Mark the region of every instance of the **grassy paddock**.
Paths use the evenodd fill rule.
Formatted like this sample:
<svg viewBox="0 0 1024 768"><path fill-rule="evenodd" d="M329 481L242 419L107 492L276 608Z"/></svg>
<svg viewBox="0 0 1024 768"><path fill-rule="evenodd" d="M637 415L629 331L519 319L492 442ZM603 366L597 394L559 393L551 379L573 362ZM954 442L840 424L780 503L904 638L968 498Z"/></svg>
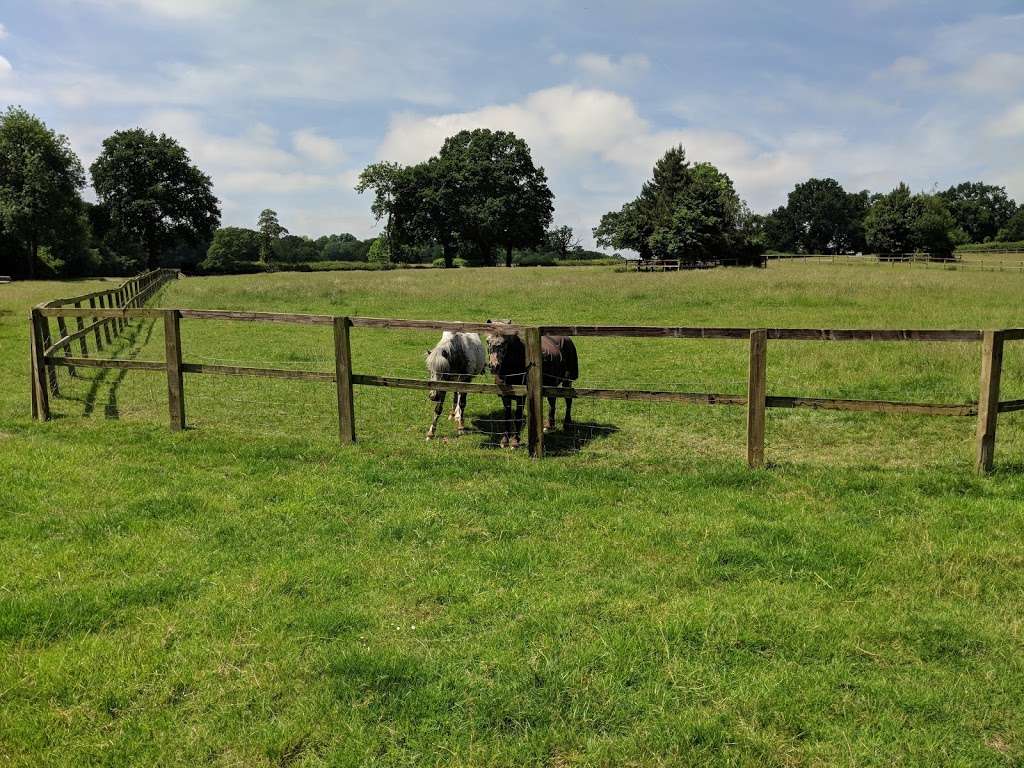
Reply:
<svg viewBox="0 0 1024 768"><path fill-rule="evenodd" d="M190 431L170 434L161 374L84 371L74 380L63 371L52 423L28 422L27 309L38 301L99 287L83 282L0 285L0 655L0 760L11 764L414 765L720 764L724 765L1017 764L1024 759L1024 660L1020 614L1024 415L1001 418L994 477L971 475L973 419L769 411L766 472L744 468L743 408L578 402L579 440L553 435L554 456L541 462L491 448L487 428L497 398L469 396L470 435L424 443L429 410L423 393L357 389L357 447L338 447L332 385L198 376L185 378ZM607 268L299 273L184 279L164 290L162 305L449 319L511 317L523 323L623 323L754 326L980 328L1024 325L1019 306L1024 276L771 262L769 269L623 275ZM980 345L769 342L768 394L958 402L976 399ZM626 386L742 393L746 382L746 345L728 341L579 339L583 386ZM182 321L185 360L330 370L329 329ZM419 376L432 333L355 330L352 351L359 372ZM115 354L161 359L161 324L138 323ZM1024 344L1007 347L1004 397L1024 397Z"/></svg>

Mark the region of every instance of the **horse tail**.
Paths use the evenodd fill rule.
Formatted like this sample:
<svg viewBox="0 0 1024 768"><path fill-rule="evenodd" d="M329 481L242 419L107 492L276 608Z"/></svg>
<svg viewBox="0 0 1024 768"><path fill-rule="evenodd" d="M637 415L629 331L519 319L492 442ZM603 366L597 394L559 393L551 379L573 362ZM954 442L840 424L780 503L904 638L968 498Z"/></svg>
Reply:
<svg viewBox="0 0 1024 768"><path fill-rule="evenodd" d="M567 377L571 382L577 380L579 375L578 358L576 347L571 339L565 338L562 348L562 355Z"/></svg>

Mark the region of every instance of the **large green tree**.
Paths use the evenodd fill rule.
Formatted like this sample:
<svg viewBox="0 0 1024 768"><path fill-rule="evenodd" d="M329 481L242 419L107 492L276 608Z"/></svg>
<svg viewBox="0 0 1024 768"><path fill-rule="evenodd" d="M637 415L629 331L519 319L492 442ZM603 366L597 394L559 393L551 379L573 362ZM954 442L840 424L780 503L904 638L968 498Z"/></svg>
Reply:
<svg viewBox="0 0 1024 768"><path fill-rule="evenodd" d="M216 230L204 261L201 266L204 270L212 272L233 272L251 268L260 258L260 233L251 229L236 227L226 227Z"/></svg>
<svg viewBox="0 0 1024 768"><path fill-rule="evenodd" d="M509 264L512 248L528 248L542 244L552 215L552 198L543 169L534 166L527 144L508 132L478 129L461 132L447 139L438 155L416 165L405 167L387 162L372 164L363 171L356 188L358 192L373 191L374 199L370 209L378 220L386 220L384 233L393 259L405 250L431 244L440 245L446 266L452 266L457 251L478 263L494 263L495 249L503 247Z"/></svg>
<svg viewBox="0 0 1024 768"><path fill-rule="evenodd" d="M1004 187L985 184L981 182L964 182L939 193L959 227L966 233L971 242L983 242L995 238L1001 228L1005 225L1016 210L1016 203L1009 198Z"/></svg>
<svg viewBox="0 0 1024 768"><path fill-rule="evenodd" d="M868 198L868 192L847 193L835 178L812 178L795 186L788 196L786 209L795 229L797 245L806 253L834 253L863 247L863 219L866 214Z"/></svg>
<svg viewBox="0 0 1024 768"><path fill-rule="evenodd" d="M997 240L1003 242L1011 242L1024 241L1024 205L1022 205L1010 218L997 234Z"/></svg>
<svg viewBox="0 0 1024 768"><path fill-rule="evenodd" d="M764 246L760 232L756 241L750 237L759 227L736 192L730 178L710 163L689 164L682 147L673 147L655 164L651 179L645 183L638 197L618 210L606 214L593 232L600 246L636 250L642 258L676 258L692 262L720 259L739 254L746 261Z"/></svg>
<svg viewBox="0 0 1024 768"><path fill-rule="evenodd" d="M885 256L901 255L917 251L926 252L934 258L946 259L952 256L957 228L955 220L942 197L938 195L921 194L913 195L906 184L900 183L897 188L887 194L879 196L873 203L865 219L867 245L879 254Z"/></svg>
<svg viewBox="0 0 1024 768"><path fill-rule="evenodd" d="M0 114L0 226L11 240L20 245L25 275L35 275L41 245L83 248L87 233L82 225L85 213L79 193L85 182L82 165L65 136L54 133L38 118L21 108L12 106ZM10 272L20 272L12 262Z"/></svg>
<svg viewBox="0 0 1024 768"><path fill-rule="evenodd" d="M213 195L211 179L191 162L187 151L171 137L138 128L116 132L104 140L101 153L90 168L94 188L101 203L109 208L113 224L141 244L146 254L148 267L153 268L159 264L162 251L182 240L196 243L210 240L220 221L219 200Z"/></svg>
<svg viewBox="0 0 1024 768"><path fill-rule="evenodd" d="M283 236L288 234L288 230L279 223L277 213L273 210L268 208L261 211L259 215L257 229L260 235L260 260L265 264L269 264L273 256L276 243Z"/></svg>

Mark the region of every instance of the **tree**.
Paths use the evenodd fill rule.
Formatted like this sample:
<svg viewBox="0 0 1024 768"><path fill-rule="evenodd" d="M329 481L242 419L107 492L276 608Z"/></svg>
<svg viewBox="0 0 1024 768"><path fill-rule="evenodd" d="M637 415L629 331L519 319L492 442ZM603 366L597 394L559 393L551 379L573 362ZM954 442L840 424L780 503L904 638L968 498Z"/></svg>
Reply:
<svg viewBox="0 0 1024 768"><path fill-rule="evenodd" d="M269 208L261 211L258 220L258 231L260 235L260 261L265 264L269 263L273 255L276 241L284 235L288 235L288 230L279 223L276 212Z"/></svg>
<svg viewBox="0 0 1024 768"><path fill-rule="evenodd" d="M848 195L836 180L829 178L822 179L812 178L798 185L788 194L787 211L795 225L798 244L805 253L817 253L838 252L846 249L853 227Z"/></svg>
<svg viewBox="0 0 1024 768"><path fill-rule="evenodd" d="M56 134L38 118L21 108L12 106L0 115L0 228L21 245L27 275L34 276L41 246L61 239L70 232L84 232L77 225L83 213L79 192L85 182L83 168L65 136Z"/></svg>
<svg viewBox="0 0 1024 768"><path fill-rule="evenodd" d="M736 193L730 177L709 163L689 164L681 146L669 150L654 166L652 177L642 188L640 196L616 211L606 214L594 231L598 244L604 247L627 248L637 251L642 258L676 258L693 262L720 259L741 249L744 261L751 260L754 251L763 252L763 240L756 222ZM750 239L756 229L758 238Z"/></svg>
<svg viewBox="0 0 1024 768"><path fill-rule="evenodd" d="M912 209L911 242L915 249L929 254L932 258L948 260L952 258L954 249L953 233L957 228L957 224L943 199L937 195L919 194L914 197Z"/></svg>
<svg viewBox="0 0 1024 768"><path fill-rule="evenodd" d="M158 265L162 251L178 241L202 242L210 239L220 221L219 200L213 195L211 178L193 165L186 150L172 138L163 134L159 135L138 128L116 132L104 140L102 152L90 168L94 188L100 201L110 209L112 223L143 246L150 269Z"/></svg>
<svg viewBox="0 0 1024 768"><path fill-rule="evenodd" d="M317 239L316 244L320 250L320 256L321 260L338 261L365 261L371 240L365 243L349 233L342 233L323 236Z"/></svg>
<svg viewBox="0 0 1024 768"><path fill-rule="evenodd" d="M770 212L764 219L762 226L762 230L766 247L770 251L786 253L796 251L798 243L798 237L796 225L789 213L787 206L780 206Z"/></svg>
<svg viewBox="0 0 1024 768"><path fill-rule="evenodd" d="M984 242L994 238L1015 212L1016 204L1007 195L1004 187L989 185L979 182L965 182L949 188L939 194L948 207L957 225L966 232L971 242Z"/></svg>
<svg viewBox="0 0 1024 768"><path fill-rule="evenodd" d="M273 260L287 263L303 263L320 260L320 252L314 241L309 238L295 235L287 235L277 239L273 243ZM261 248L262 246L262 232L261 234Z"/></svg>
<svg viewBox="0 0 1024 768"><path fill-rule="evenodd" d="M213 272L234 272L260 260L261 237L259 232L250 229L237 227L226 227L216 230L208 250L206 258L201 265L203 270Z"/></svg>
<svg viewBox="0 0 1024 768"><path fill-rule="evenodd" d="M391 259L390 248L387 240L383 236L374 239L369 249L368 254L367 261L373 263L389 263Z"/></svg>
<svg viewBox="0 0 1024 768"><path fill-rule="evenodd" d="M997 235L997 240L1003 242L1011 242L1024 241L1024 205L1022 205L1009 219L1003 227L999 231Z"/></svg>
<svg viewBox="0 0 1024 768"><path fill-rule="evenodd" d="M481 129L462 131L446 139L438 156L440 163L437 169L451 176L451 186L459 191L456 199L460 238L481 255L486 263L490 263L492 250L498 246L504 247L506 266L512 266L512 248L531 248L542 244L553 213L552 196L543 168L535 167L528 144L510 132Z"/></svg>
<svg viewBox="0 0 1024 768"><path fill-rule="evenodd" d="M573 230L570 226L564 225L551 230L547 234L547 246L551 251L556 253L562 259L567 259L571 251L574 251L581 248L580 240L574 234Z"/></svg>
<svg viewBox="0 0 1024 768"><path fill-rule="evenodd" d="M879 254L885 256L908 253L913 247L912 229L914 209L913 198L908 186L902 182L893 191L878 198L872 205L865 219L865 233L868 246Z"/></svg>

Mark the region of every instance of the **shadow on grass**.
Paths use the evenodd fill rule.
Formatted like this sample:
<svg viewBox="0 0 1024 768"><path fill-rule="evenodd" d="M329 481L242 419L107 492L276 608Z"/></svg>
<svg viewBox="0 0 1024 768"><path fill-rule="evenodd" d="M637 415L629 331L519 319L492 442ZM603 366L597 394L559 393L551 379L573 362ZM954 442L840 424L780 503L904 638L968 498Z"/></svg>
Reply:
<svg viewBox="0 0 1024 768"><path fill-rule="evenodd" d="M85 380L89 382L88 390L81 398L59 393L60 400L67 402L79 402L83 404L82 416L89 416L94 413L102 388L107 387L106 401L103 406L104 417L117 420L121 416L118 401L118 391L129 369L97 368L88 370L95 373L89 376L83 376L80 369L69 369L69 375L79 380ZM142 349L146 347L151 339L156 321L151 319L137 325L129 324L111 345L106 348L118 359L137 359Z"/></svg>
<svg viewBox="0 0 1024 768"><path fill-rule="evenodd" d="M544 451L546 455L557 456L576 453L594 440L605 438L619 431L616 425L593 422L574 422L567 431L560 423L555 429L545 432L544 439ZM481 448L499 448L505 425L503 409L495 409L489 413L470 417L471 433L480 434L483 438ZM527 429L525 422L520 436L521 446L525 448L527 444Z"/></svg>

